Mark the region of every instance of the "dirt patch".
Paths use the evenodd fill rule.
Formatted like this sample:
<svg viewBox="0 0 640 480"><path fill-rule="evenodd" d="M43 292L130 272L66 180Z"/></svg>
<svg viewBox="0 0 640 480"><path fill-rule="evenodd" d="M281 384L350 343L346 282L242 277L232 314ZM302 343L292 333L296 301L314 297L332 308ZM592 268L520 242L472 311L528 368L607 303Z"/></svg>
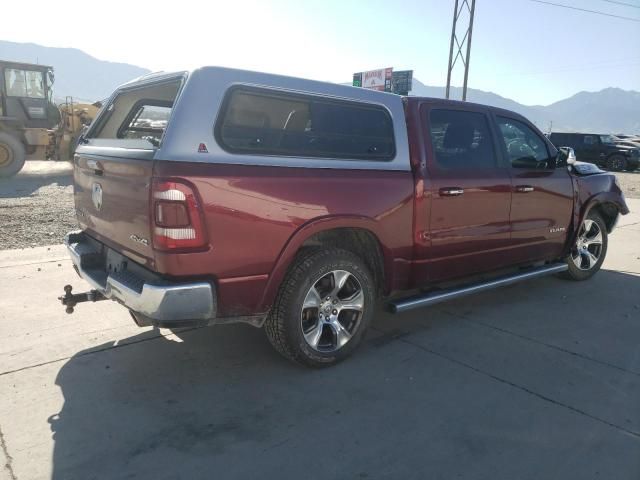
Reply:
<svg viewBox="0 0 640 480"><path fill-rule="evenodd" d="M640 170L637 170L634 172L617 173L616 176L618 177L621 187L625 194L626 198L640 198Z"/></svg>

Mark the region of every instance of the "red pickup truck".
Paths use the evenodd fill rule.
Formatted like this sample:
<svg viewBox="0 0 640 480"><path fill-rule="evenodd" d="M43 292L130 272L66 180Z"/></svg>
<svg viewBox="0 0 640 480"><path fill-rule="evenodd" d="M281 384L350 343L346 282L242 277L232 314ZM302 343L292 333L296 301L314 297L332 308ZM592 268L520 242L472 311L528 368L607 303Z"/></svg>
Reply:
<svg viewBox="0 0 640 480"><path fill-rule="evenodd" d="M62 300L70 313L78 302L111 298L127 308L139 326L173 327L241 322L264 328L270 341L283 356L309 366L330 365L348 356L360 343L382 297L391 311L401 311L546 274L559 273L576 281L591 277L601 266L607 250L607 237L627 207L615 176L571 158L569 150L558 151L528 120L513 112L471 103L394 95L340 85L209 66L189 73L149 75L122 86L112 95L80 142L74 161L75 205L82 231L70 233L65 240L77 272L94 287L90 292L75 295L69 285Z"/></svg>

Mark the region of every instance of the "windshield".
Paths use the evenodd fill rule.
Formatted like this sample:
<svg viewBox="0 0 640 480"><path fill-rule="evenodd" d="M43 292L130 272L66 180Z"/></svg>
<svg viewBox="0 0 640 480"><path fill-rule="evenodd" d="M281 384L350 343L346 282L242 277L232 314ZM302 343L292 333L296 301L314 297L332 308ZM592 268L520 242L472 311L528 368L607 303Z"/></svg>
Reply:
<svg viewBox="0 0 640 480"><path fill-rule="evenodd" d="M615 144L615 140L617 140L611 135L600 135L601 142L604 144Z"/></svg>
<svg viewBox="0 0 640 480"><path fill-rule="evenodd" d="M37 71L14 69L5 69L5 75L6 91L9 96L35 98L44 98L44 89L43 76L42 72Z"/></svg>

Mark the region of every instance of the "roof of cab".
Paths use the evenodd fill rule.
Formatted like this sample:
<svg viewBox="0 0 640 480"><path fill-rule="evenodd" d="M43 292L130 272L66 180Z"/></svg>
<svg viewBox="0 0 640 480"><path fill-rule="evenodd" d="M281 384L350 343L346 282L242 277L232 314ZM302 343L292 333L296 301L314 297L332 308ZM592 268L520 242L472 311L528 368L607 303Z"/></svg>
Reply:
<svg viewBox="0 0 640 480"><path fill-rule="evenodd" d="M53 67L48 65L28 63L24 62L5 60L0 60L0 66L13 66L21 68L21 67L34 68L38 70L42 70L49 69L53 70Z"/></svg>
<svg viewBox="0 0 640 480"><path fill-rule="evenodd" d="M516 116L526 120L526 117L514 111L501 108L489 105L459 100L446 99L431 97L409 96L405 97L409 102L413 102L437 104L441 106L474 108L481 109L488 109L497 114L506 114L510 116Z"/></svg>

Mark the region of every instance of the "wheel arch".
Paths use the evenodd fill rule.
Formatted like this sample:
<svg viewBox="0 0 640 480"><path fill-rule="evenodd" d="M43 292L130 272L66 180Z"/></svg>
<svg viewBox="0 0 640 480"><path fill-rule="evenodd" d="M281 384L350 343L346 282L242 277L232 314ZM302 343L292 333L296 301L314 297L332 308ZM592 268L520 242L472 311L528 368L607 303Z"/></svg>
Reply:
<svg viewBox="0 0 640 480"><path fill-rule="evenodd" d="M629 212L628 208L622 199L620 195L614 192L602 192L593 196L587 201L582 204L575 212L573 225L565 247L565 253L568 254L577 237L579 227L590 212L595 211L600 214L605 222L607 229L607 233L611 233L617 222L619 215L623 215Z"/></svg>
<svg viewBox="0 0 640 480"><path fill-rule="evenodd" d="M617 222L617 219L620 214L620 209L615 203L611 202L598 202L593 204L586 214L583 216L583 220L590 212L595 211L601 216L604 221L607 228L607 233L611 233Z"/></svg>
<svg viewBox="0 0 640 480"><path fill-rule="evenodd" d="M291 236L282 250L272 270L260 303L260 312L269 310L274 301L280 286L297 255L303 249L318 246L328 246L342 248L361 257L373 274L379 293L388 292L392 283L391 273L393 260L391 252L385 248L381 241L376 222L368 217L350 216L340 216L317 219L302 226Z"/></svg>

